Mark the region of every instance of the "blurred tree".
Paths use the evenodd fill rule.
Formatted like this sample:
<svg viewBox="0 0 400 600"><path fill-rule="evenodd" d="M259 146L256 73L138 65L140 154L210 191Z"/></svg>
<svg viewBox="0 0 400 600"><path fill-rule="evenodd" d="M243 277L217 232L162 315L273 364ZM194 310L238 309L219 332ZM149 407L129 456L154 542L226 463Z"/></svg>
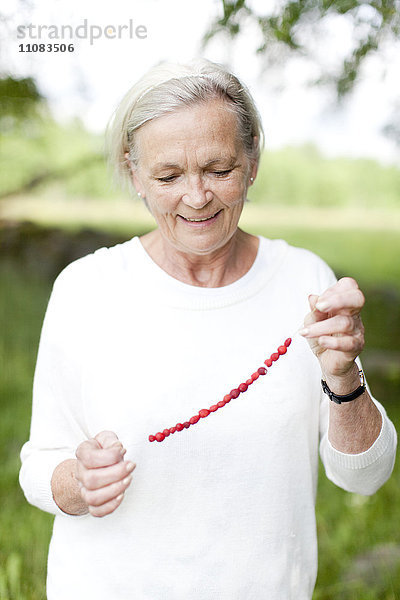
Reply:
<svg viewBox="0 0 400 600"><path fill-rule="evenodd" d="M55 182L63 182L88 172L104 162L104 157L94 140L85 130L79 119L64 126L55 121L46 98L40 90L34 77L18 77L13 74L13 57L7 54L8 46L7 41L15 37L14 13L17 12L20 18L30 22L34 4L31 0L14 0L16 11L4 6L0 11L0 35L2 50L0 57L0 162L2 166L0 173L0 199L26 194Z"/></svg>
<svg viewBox="0 0 400 600"><path fill-rule="evenodd" d="M40 92L33 77L17 78L6 74L0 79L0 161L2 165L0 181L0 199L29 193L39 187L58 181L63 182L104 162L103 152L93 148L94 142L78 118L65 127L55 122L45 98ZM72 144L76 144L76 150L68 148ZM19 169L12 167L19 163Z"/></svg>
<svg viewBox="0 0 400 600"><path fill-rule="evenodd" d="M395 105L394 109L391 116L390 116L389 120L383 129L383 133L392 140L400 147L400 100L398 100Z"/></svg>
<svg viewBox="0 0 400 600"><path fill-rule="evenodd" d="M324 72L316 83L334 84L339 100L352 90L359 76L361 67L367 57L382 48L387 40L400 40L400 0L280 0L269 14L259 14L251 6L251 0L222 0L223 16L213 22L203 39L203 47L215 36L223 33L232 39L240 35L244 24L250 22L255 24L260 34L260 43L256 50L259 54L284 60L292 53L307 55L311 53L304 38L304 30L314 35L319 26L327 19L333 16L340 16L352 24L354 35L354 44L352 49L345 55L337 72L331 73Z"/></svg>
<svg viewBox="0 0 400 600"><path fill-rule="evenodd" d="M29 77L25 78L17 78L10 76L6 76L0 79L0 131L3 132L16 126L16 124L38 116L40 111L45 108L46 105L44 97L40 93L33 78Z"/></svg>

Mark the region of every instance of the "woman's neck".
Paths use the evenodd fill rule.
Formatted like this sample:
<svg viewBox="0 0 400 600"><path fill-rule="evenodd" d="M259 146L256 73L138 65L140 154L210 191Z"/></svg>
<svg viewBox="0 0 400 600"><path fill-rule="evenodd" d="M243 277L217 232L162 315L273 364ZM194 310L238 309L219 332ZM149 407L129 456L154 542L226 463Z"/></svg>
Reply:
<svg viewBox="0 0 400 600"><path fill-rule="evenodd" d="M210 253L200 255L183 252L175 248L164 239L159 230L157 229L139 238L145 250L156 264L174 278L190 285L202 287L221 287L231 284L247 273L253 264L257 254L259 242L257 237L238 229L229 241L222 247Z"/></svg>

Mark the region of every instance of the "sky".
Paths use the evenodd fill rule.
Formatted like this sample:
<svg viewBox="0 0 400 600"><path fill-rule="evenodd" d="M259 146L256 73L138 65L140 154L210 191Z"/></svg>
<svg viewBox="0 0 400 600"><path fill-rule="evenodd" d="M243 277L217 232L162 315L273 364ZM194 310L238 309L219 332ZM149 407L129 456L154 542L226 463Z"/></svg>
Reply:
<svg viewBox="0 0 400 600"><path fill-rule="evenodd" d="M226 63L251 90L263 119L267 148L275 149L289 145L314 143L328 156L372 157L387 163L399 164L400 150L380 132L393 111L396 97L400 97L400 92L397 75L400 71L400 46L388 45L380 57L370 57L362 72L361 83L341 107L336 106L331 89L311 87L308 82L319 75L317 63L306 58L296 58L285 65L264 67L255 54L258 32L245 22L243 35L232 47L221 38L212 41L205 51L201 49L200 40L214 18L222 15L221 0L116 0L104 4L83 0L27 0L27 8L23 9L17 0L3 0L1 12L8 16L8 35L2 42L2 65L6 64L14 76L34 76L40 89L48 99L55 116L63 121L78 114L89 130L101 133L121 97L146 70L161 60L183 62L200 55L214 61ZM349 23L342 19L331 19L318 34L312 30L303 32L320 64L333 69L352 43L352 30ZM19 44L40 43L73 43L75 52L19 52ZM252 5L262 12L273 7L273 0L253 0ZM80 26L80 35L89 34L84 38L70 40L68 26L75 31ZM61 33L61 26L66 26L63 39L49 38ZM94 35L102 35L98 39L88 40L91 26ZM38 25L42 26L42 39L38 39ZM29 37L29 24L35 39Z"/></svg>

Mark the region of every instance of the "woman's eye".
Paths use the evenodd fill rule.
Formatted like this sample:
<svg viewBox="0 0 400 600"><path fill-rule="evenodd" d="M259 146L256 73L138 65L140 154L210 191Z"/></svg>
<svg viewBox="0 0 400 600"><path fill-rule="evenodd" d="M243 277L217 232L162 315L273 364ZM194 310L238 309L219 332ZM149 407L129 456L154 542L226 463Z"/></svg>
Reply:
<svg viewBox="0 0 400 600"><path fill-rule="evenodd" d="M157 178L158 181L163 182L167 182L165 183L172 182L176 177L176 175L170 175L165 177Z"/></svg>
<svg viewBox="0 0 400 600"><path fill-rule="evenodd" d="M178 176L179 175L168 175L170 176L160 177L156 178L158 182L159 181L165 183L173 182ZM219 177L223 177L228 175L232 172L232 168L227 170L215 171L211 172L216 176Z"/></svg>
<svg viewBox="0 0 400 600"><path fill-rule="evenodd" d="M232 169L227 169L229 170L217 171L213 171L214 175L221 177L228 175L230 172L231 174Z"/></svg>

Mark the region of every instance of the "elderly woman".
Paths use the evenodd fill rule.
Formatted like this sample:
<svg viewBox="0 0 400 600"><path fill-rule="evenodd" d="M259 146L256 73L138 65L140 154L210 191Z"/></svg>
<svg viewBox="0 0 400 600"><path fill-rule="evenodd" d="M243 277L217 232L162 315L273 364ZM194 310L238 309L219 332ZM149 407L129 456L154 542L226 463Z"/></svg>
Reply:
<svg viewBox="0 0 400 600"><path fill-rule="evenodd" d="M365 342L360 314L365 298L352 278L337 281L329 267L311 252L243 231L238 224L248 190L256 177L263 133L256 107L246 87L221 66L201 59L187 65L160 64L151 70L129 91L116 112L111 129L111 157L120 175L129 179L157 222L156 230L109 249L104 248L69 265L56 280L43 326L35 376L31 437L22 450L21 484L29 502L56 515L49 554L47 587L49 600L188 600L311 599L317 568L315 505L319 448L328 478L344 489L371 495L389 478L394 462L396 433L381 404L370 396L355 361ZM289 339L304 321L301 332Z"/></svg>

